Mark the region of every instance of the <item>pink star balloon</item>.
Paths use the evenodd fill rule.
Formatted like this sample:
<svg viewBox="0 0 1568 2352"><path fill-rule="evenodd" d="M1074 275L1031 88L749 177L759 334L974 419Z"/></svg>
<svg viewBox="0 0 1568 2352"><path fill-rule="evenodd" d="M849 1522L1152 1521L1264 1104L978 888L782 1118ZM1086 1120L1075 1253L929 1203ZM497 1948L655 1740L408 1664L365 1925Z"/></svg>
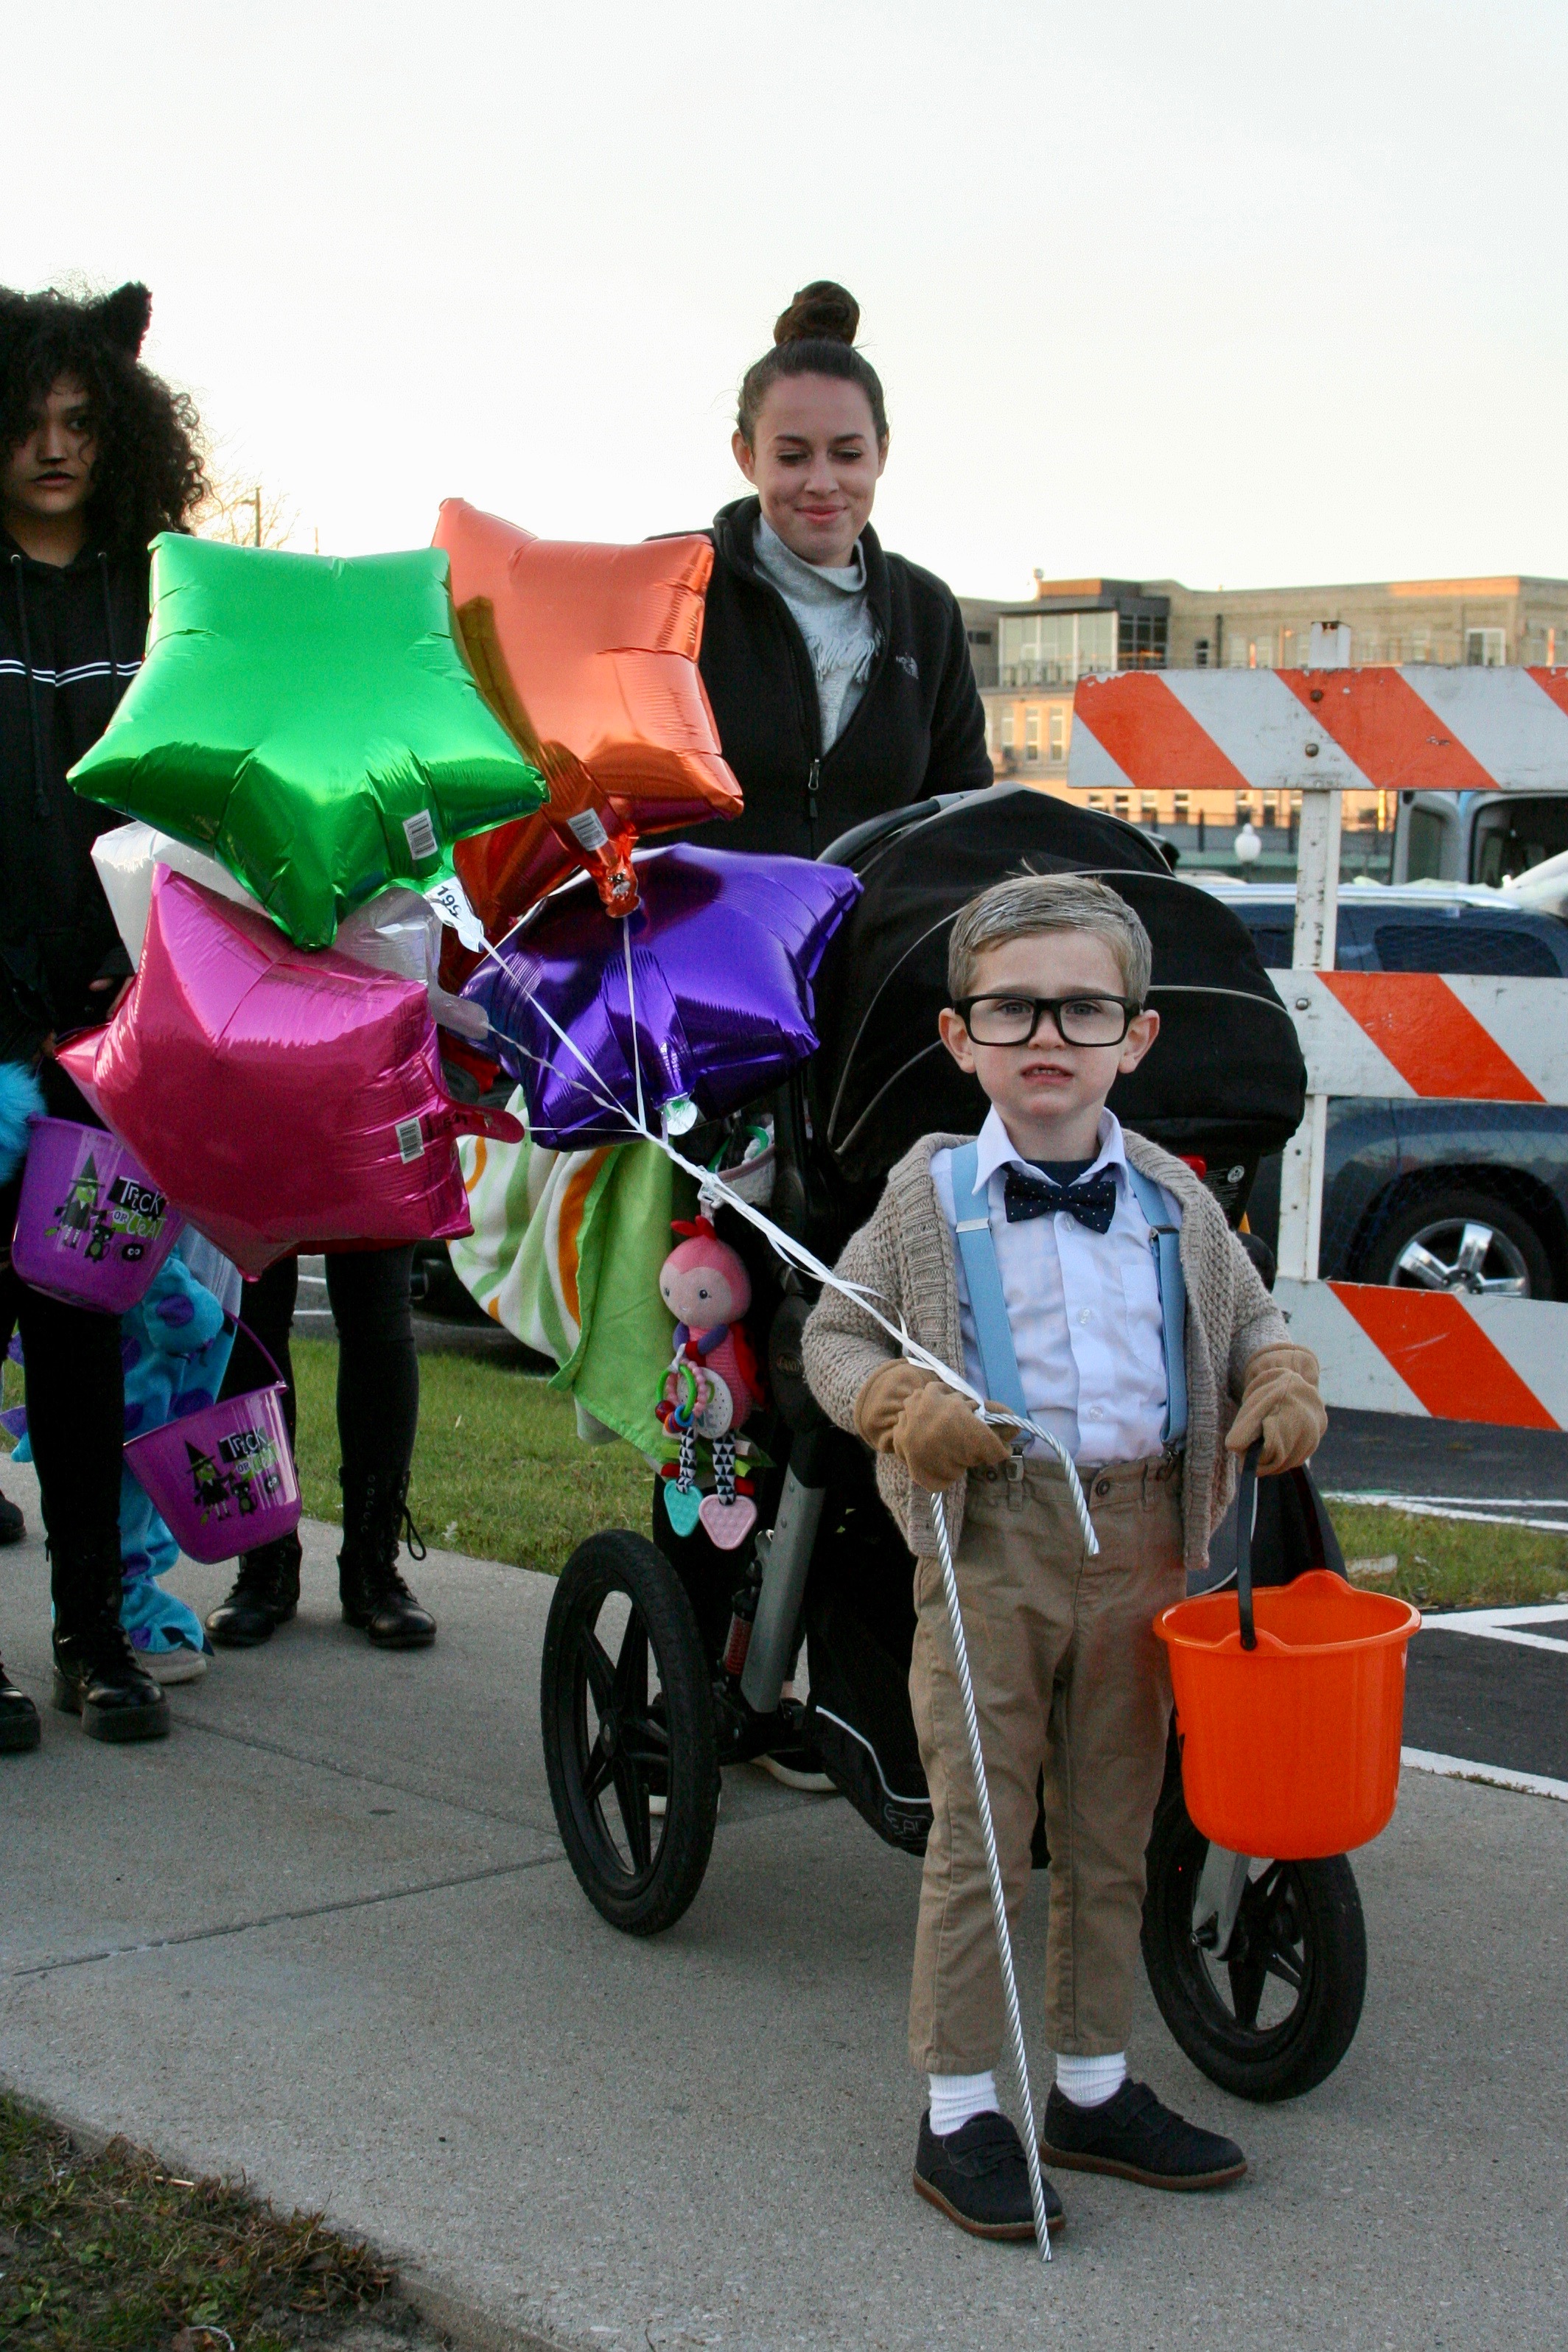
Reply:
<svg viewBox="0 0 1568 2352"><path fill-rule="evenodd" d="M62 1049L61 1064L185 1217L252 1276L292 1250L349 1244L388 1244L470 1231L455 1139L466 1132L517 1142L524 1131L513 1118L458 1104L441 1086L436 1030L423 985L328 950L299 950L264 915L227 903L170 868L156 870L138 979L111 1024Z"/></svg>

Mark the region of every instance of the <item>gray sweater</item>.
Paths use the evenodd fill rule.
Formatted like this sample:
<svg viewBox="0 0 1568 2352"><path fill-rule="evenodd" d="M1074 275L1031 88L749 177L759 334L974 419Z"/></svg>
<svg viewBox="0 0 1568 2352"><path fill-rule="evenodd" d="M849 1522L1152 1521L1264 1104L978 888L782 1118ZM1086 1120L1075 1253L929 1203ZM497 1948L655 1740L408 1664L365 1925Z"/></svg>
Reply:
<svg viewBox="0 0 1568 2352"><path fill-rule="evenodd" d="M1213 1196L1184 1164L1130 1130L1123 1133L1128 1160L1174 1195L1182 1210L1181 1257L1187 1295L1186 1365L1189 1421L1183 1501L1185 1563L1193 1571L1206 1564L1208 1540L1233 1492L1235 1464L1222 1444L1239 1401L1247 1362L1262 1349L1289 1343L1287 1326ZM902 1319L914 1339L957 1370L963 1362L953 1247L929 1172L932 1154L966 1139L941 1134L923 1137L892 1170L879 1209L844 1250L836 1271L870 1292L891 1320ZM869 1377L899 1352L894 1341L855 1301L826 1289L804 1329L805 1365L813 1393L837 1425L853 1431L856 1401ZM879 1492L917 1554L935 1551L929 1501L895 1455L887 1453L876 1460ZM950 1531L956 1546L962 1526L966 1486L961 1481L946 1496Z"/></svg>

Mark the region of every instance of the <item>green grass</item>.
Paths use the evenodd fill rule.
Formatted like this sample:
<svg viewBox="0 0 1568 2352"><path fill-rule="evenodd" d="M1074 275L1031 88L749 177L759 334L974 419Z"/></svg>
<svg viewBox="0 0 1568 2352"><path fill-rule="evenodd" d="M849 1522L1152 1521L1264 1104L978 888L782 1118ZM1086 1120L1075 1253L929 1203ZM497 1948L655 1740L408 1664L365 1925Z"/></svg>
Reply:
<svg viewBox="0 0 1568 2352"><path fill-rule="evenodd" d="M524 1371L485 1356L426 1353L421 1356L421 1416L409 1503L426 1541L440 1547L554 1573L584 1538L606 1525L647 1528L651 1475L638 1454L621 1443L592 1448L577 1440L573 1402ZM1551 1601L1568 1590L1568 1537L1541 1531L1417 1516L1379 1507L1336 1503L1330 1507L1347 1559L1397 1556L1399 1569L1389 1589L1424 1607L1503 1606ZM299 1339L293 1349L299 1399L299 1455L305 1509L317 1518L341 1519L335 1413L336 1346L331 1341ZM16 1367L6 1366L6 1402L21 1393Z"/></svg>
<svg viewBox="0 0 1568 2352"><path fill-rule="evenodd" d="M282 2214L232 2182L174 2179L148 2154L118 2138L94 2158L77 2148L65 2133L0 2094L0 2342L26 2352L218 2352L224 2329L238 2352L286 2352L286 2347L335 2342L353 2315L374 2309L380 2322L396 2326L413 2316L392 2290L394 2273L371 2250L342 2240L317 2215Z"/></svg>
<svg viewBox="0 0 1568 2352"><path fill-rule="evenodd" d="M1391 1583L1378 1585L1421 1606L1441 1608L1515 1606L1552 1601L1568 1592L1568 1538L1550 1532L1410 1514L1384 1507L1333 1503L1329 1508L1347 1559L1396 1556L1399 1569Z"/></svg>
<svg viewBox="0 0 1568 2352"><path fill-rule="evenodd" d="M590 1447L577 1439L572 1399L550 1391L540 1379L485 1357L426 1353L420 1357L421 1406L409 1506L427 1544L555 1573L579 1542L606 1525L647 1528L653 1475L638 1453L622 1442ZM341 1521L335 1401L337 1348L331 1340L295 1340L292 1348L299 1406L298 1454L305 1511L313 1517Z"/></svg>

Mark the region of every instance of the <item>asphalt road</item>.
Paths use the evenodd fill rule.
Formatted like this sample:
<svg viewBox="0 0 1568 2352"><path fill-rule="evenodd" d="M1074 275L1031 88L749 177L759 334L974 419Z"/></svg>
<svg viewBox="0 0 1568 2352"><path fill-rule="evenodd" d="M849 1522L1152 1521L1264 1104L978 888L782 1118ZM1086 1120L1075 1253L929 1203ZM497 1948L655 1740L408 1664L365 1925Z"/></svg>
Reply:
<svg viewBox="0 0 1568 2352"><path fill-rule="evenodd" d="M1504 1517L1529 1517L1528 1504L1545 1506L1538 1516L1568 1518L1568 1434L1336 1409L1331 1412L1329 1433L1313 1464L1314 1474L1326 1494L1393 1494L1450 1502Z"/></svg>

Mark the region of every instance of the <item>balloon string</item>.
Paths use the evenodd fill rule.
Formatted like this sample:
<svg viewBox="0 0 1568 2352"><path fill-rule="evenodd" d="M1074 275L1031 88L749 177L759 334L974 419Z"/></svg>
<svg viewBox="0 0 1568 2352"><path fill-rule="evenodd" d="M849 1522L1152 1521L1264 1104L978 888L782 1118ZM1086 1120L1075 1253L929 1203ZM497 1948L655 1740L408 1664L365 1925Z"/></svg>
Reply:
<svg viewBox="0 0 1568 2352"><path fill-rule="evenodd" d="M624 943L628 1009L637 1108L637 1124L646 1131L646 1116L635 1002L632 948L629 914L620 918Z"/></svg>
<svg viewBox="0 0 1568 2352"><path fill-rule="evenodd" d="M979 1390L912 1337L900 1314L890 1319L874 1301L890 1305L879 1293L843 1278L712 1171L688 1160L664 1134L649 1128L640 1097L637 1118L613 1097L603 1076L536 995L537 982L524 992L550 1031L585 1069L600 1103L697 1181L700 1197L720 1199L764 1236L784 1262L857 1306L896 1341L906 1359L931 1373L971 1402L985 1423L1034 1436L1056 1457L1065 1474L1075 1515L1089 1555L1097 1556L1100 1547L1072 1457L1053 1433L1007 1409L992 1407ZM492 1023L497 1036L542 1068L552 1067L542 1057ZM483 950L514 985L518 978L486 938ZM636 1001L628 996L635 1034ZM628 953L628 992L631 984Z"/></svg>

